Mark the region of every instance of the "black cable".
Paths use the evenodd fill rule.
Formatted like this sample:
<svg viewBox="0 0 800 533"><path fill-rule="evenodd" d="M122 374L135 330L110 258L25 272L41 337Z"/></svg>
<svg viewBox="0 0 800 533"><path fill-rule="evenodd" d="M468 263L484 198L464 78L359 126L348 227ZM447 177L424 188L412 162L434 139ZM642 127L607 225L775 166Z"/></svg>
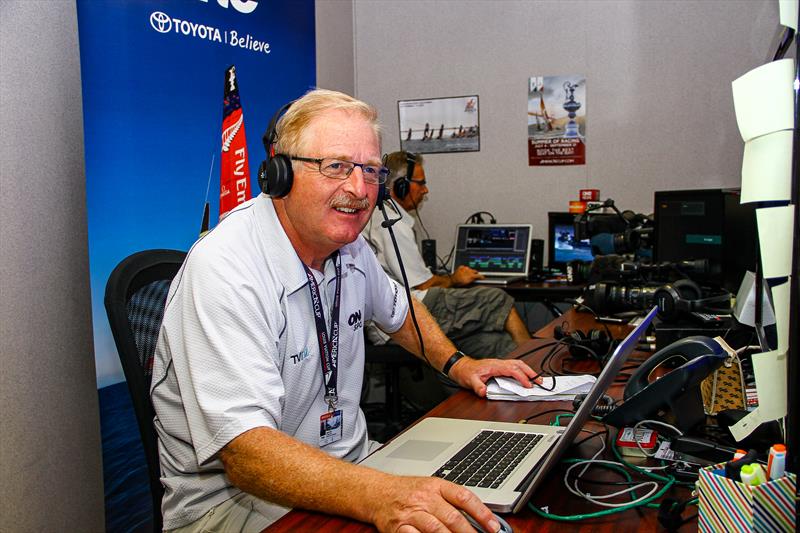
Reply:
<svg viewBox="0 0 800 533"><path fill-rule="evenodd" d="M487 211L478 211L467 217L465 223L473 223L482 224L484 223L483 219L481 215L484 214L488 215L490 218L490 223L494 225L497 221L493 214Z"/></svg>
<svg viewBox="0 0 800 533"><path fill-rule="evenodd" d="M571 303L573 303L576 307L585 309L592 314L596 321L601 324L604 328L609 338L609 339L613 339L613 335L608 327L605 322L601 321L599 315L591 308L585 304L574 299L568 298L564 301Z"/></svg>
<svg viewBox="0 0 800 533"><path fill-rule="evenodd" d="M578 441L572 442L574 443L570 446L576 447L582 444L588 440L602 434L608 435L608 430L606 427L606 429L593 433ZM580 479L583 481L583 478Z"/></svg>
<svg viewBox="0 0 800 533"><path fill-rule="evenodd" d="M556 408L544 411L532 415L523 419L526 423L533 419L538 417L557 412L561 412L568 413L572 412L572 410L564 408Z"/></svg>
<svg viewBox="0 0 800 533"><path fill-rule="evenodd" d="M403 283L408 302L413 324L417 334L420 345L420 351L423 358L428 365L432 367L425 352L424 343L420 328L418 324L410 291L410 287L396 240L394 233L391 226L399 220L400 218L390 220L388 216L383 202L378 202L378 207L383 215L384 221L382 224L389 232L390 236L398 261L400 270L402 275Z"/></svg>

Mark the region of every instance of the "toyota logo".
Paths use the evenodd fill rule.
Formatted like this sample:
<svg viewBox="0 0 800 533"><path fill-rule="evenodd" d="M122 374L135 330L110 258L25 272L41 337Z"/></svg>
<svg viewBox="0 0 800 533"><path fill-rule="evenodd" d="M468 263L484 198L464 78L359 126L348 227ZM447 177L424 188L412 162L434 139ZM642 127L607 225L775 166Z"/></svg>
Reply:
<svg viewBox="0 0 800 533"><path fill-rule="evenodd" d="M172 21L170 17L164 13L159 11L151 13L150 19L150 23L153 29L161 33L167 33L171 31Z"/></svg>

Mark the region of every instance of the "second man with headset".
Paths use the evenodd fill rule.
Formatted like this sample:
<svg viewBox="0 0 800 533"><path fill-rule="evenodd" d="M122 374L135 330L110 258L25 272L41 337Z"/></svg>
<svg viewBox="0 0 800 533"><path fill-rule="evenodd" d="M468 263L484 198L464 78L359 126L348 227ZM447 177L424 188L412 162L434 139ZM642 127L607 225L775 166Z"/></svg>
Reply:
<svg viewBox="0 0 800 533"><path fill-rule="evenodd" d="M483 276L473 269L463 265L448 275L433 274L426 265L417 244L415 232L415 219L408 212L416 212L428 193L423 156L399 150L388 155L385 162L390 172L386 184L394 203L387 202L387 209L402 217L393 227L413 296L425 304L445 334L463 351L477 357L495 357L507 354L531 336L527 327L514 307L514 300L503 290L491 287L468 286ZM373 248L379 261L391 278L403 283L398 261L387 231L381 227L382 215L376 209L363 233ZM386 338L376 328L368 331L372 341L378 343L386 342Z"/></svg>

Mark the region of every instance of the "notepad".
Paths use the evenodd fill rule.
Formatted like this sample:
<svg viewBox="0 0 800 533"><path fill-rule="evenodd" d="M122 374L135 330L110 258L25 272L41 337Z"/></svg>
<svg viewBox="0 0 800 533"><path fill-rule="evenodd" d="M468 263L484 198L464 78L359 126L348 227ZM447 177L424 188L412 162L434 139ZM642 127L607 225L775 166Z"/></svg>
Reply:
<svg viewBox="0 0 800 533"><path fill-rule="evenodd" d="M542 386L535 385L531 388L526 388L514 379L505 377L497 377L490 379L487 383L487 399L494 400L519 401L572 401L577 394L589 393L597 378L591 375L571 375L569 376L543 377ZM544 390L550 388L554 390ZM555 386L552 385L555 380Z"/></svg>

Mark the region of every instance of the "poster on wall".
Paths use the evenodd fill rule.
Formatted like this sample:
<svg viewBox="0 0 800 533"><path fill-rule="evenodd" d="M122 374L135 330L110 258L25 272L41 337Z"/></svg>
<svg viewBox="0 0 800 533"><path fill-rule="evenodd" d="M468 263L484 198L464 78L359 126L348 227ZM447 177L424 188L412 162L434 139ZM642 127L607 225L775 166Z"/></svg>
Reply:
<svg viewBox="0 0 800 533"><path fill-rule="evenodd" d="M398 108L401 150L416 153L435 153L480 151L479 99L477 95L466 96L398 101Z"/></svg>
<svg viewBox="0 0 800 533"><path fill-rule="evenodd" d="M129 401L123 374L103 302L106 283L116 264L135 252L156 248L187 250L203 231L213 227L230 208L258 193L257 169L265 154L261 139L272 115L285 103L299 97L315 85L315 33L314 0L283 2L258 0L77 0L83 100L89 256L96 371L100 400L105 478L126 480L137 475L126 454L139 440L135 425L119 411ZM106 485L106 500L125 508L124 523L116 523L114 509L106 509L108 531L132 530L148 511L137 513L138 503L127 498L129 487Z"/></svg>
<svg viewBox="0 0 800 533"><path fill-rule="evenodd" d="M568 76L539 76L529 78L527 123L528 127L528 153L530 166L585 165L586 141L586 77L578 75Z"/></svg>

